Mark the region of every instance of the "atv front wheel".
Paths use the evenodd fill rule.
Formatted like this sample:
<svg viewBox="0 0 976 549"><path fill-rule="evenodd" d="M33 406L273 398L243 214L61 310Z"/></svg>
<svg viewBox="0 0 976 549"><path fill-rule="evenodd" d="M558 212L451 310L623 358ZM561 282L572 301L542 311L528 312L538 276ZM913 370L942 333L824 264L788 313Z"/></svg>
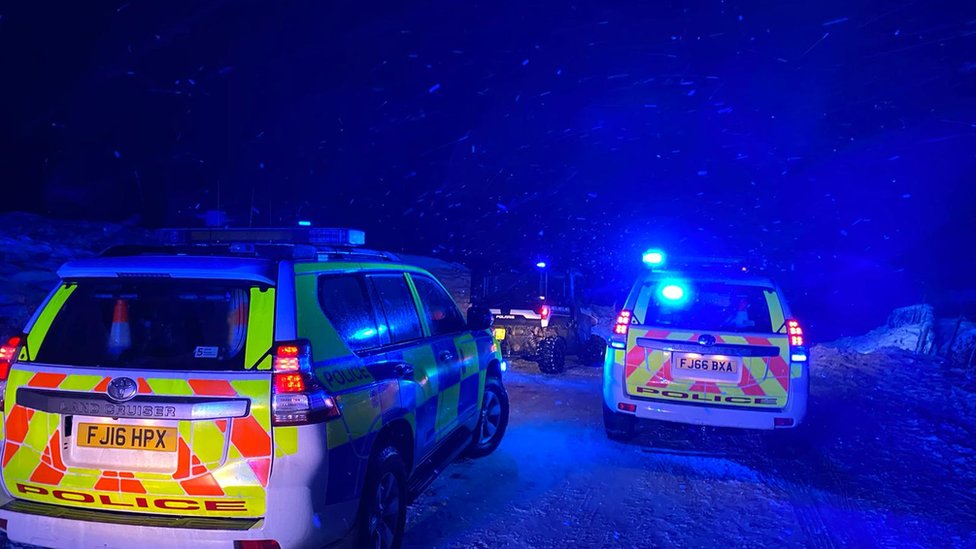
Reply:
<svg viewBox="0 0 976 549"><path fill-rule="evenodd" d="M561 337L548 337L541 340L539 347L539 358L538 362L540 371L549 374L557 374L563 372L565 367L566 340Z"/></svg>

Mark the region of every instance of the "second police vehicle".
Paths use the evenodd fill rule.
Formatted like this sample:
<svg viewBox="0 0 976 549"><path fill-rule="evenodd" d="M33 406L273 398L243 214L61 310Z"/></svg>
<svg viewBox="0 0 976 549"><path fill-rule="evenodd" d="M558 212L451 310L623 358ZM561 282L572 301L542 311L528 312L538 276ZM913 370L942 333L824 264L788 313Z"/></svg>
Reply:
<svg viewBox="0 0 976 549"><path fill-rule="evenodd" d="M603 412L606 432L610 438L625 439L633 435L638 419L653 419L702 425L763 429L792 428L800 424L806 412L809 380L809 356L801 325L794 319L779 287L768 277L751 274L737 262L704 258L670 266L663 251L649 250L642 259L651 268L635 282L615 323L604 365Z"/></svg>
<svg viewBox="0 0 976 549"><path fill-rule="evenodd" d="M399 547L408 503L457 455L482 456L495 450L507 428L508 398L502 382L503 359L489 331L490 313L472 308L466 321L445 288L424 269L398 262L393 255L363 249L364 234L350 229L165 230L162 246L110 250L100 257L69 262L59 270L60 281L19 337L9 338L0 350L0 385L3 437L0 524L12 542L48 547L112 547L123 546L256 549L316 547L338 540L352 540L357 547Z"/></svg>

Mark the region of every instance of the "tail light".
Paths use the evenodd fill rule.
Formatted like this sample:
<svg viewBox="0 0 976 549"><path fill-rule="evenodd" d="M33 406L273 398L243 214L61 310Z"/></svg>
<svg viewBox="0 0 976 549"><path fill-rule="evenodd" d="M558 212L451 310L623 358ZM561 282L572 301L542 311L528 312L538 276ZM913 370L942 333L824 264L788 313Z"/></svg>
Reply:
<svg viewBox="0 0 976 549"><path fill-rule="evenodd" d="M11 366L18 358L24 337L20 336L15 336L8 339L6 343L0 347L0 412L3 412L5 408L4 396L6 383Z"/></svg>
<svg viewBox="0 0 976 549"><path fill-rule="evenodd" d="M536 312L541 316L542 320L548 320L551 314L551 307L545 304L541 304L536 308Z"/></svg>
<svg viewBox="0 0 976 549"><path fill-rule="evenodd" d="M798 322L792 319L787 321L788 334L790 346L790 354L792 362L808 362L808 354L805 340L802 329Z"/></svg>
<svg viewBox="0 0 976 549"><path fill-rule="evenodd" d="M279 342L274 348L273 367L272 423L277 426L298 425L315 423L338 417L340 412L334 399L323 390L313 375L311 364L311 344L307 341Z"/></svg>
<svg viewBox="0 0 976 549"><path fill-rule="evenodd" d="M615 322L612 334L610 338L610 347L617 349L625 349L629 327L632 321L633 315L632 311L624 309L618 315Z"/></svg>

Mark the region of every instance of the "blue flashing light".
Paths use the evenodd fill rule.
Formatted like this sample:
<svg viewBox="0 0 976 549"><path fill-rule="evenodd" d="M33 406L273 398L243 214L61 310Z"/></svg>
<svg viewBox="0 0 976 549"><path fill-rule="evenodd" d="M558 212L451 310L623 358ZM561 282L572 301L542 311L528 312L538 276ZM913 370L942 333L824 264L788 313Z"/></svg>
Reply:
<svg viewBox="0 0 976 549"><path fill-rule="evenodd" d="M808 358L808 356L804 353L792 353L791 356L791 361L794 362L807 362Z"/></svg>
<svg viewBox="0 0 976 549"><path fill-rule="evenodd" d="M309 227L312 225L311 221L305 220L300 220L299 222L298 220L298 225L304 227Z"/></svg>
<svg viewBox="0 0 976 549"><path fill-rule="evenodd" d="M662 287L661 292L662 297L670 301L679 301L683 299L685 295L685 290L680 285L674 284L669 284Z"/></svg>
<svg viewBox="0 0 976 549"><path fill-rule="evenodd" d="M663 251L656 249L650 249L645 252L642 257L643 262L649 266L661 266L664 264L666 257Z"/></svg>
<svg viewBox="0 0 976 549"><path fill-rule="evenodd" d="M662 306L670 308L681 308L685 306L692 297L693 292L691 287L685 280L672 278L660 281L656 290L656 294Z"/></svg>
<svg viewBox="0 0 976 549"><path fill-rule="evenodd" d="M543 261L540 261L536 263L536 267L540 269L544 269L547 267L547 263Z"/></svg>
<svg viewBox="0 0 976 549"><path fill-rule="evenodd" d="M502 360L500 364L500 368L501 372L506 372L508 368L508 364L507 361Z"/></svg>

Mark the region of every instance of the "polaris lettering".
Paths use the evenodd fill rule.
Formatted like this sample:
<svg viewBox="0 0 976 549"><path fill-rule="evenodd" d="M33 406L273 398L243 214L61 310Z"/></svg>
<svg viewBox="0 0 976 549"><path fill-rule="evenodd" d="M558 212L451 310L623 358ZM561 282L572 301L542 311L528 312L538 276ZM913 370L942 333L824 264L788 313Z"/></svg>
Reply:
<svg viewBox="0 0 976 549"><path fill-rule="evenodd" d="M141 496L136 497L129 501L122 501L126 497L122 494L99 494L96 501L96 496L90 493L58 489L52 490L39 486L17 483L16 488L19 493L28 496L48 496L65 502L74 503L93 504L97 502L104 506L120 508L157 509L171 511L194 511L203 510L221 512L237 512L246 513L248 509L244 500L196 500L177 498L156 498Z"/></svg>
<svg viewBox="0 0 976 549"><path fill-rule="evenodd" d="M773 397L759 396L732 396L711 394L695 393L690 393L672 390L661 390L656 388L640 386L636 388L638 393L665 397L675 399L682 399L703 402L711 402L735 404L760 405L761 406L778 406L777 399Z"/></svg>

